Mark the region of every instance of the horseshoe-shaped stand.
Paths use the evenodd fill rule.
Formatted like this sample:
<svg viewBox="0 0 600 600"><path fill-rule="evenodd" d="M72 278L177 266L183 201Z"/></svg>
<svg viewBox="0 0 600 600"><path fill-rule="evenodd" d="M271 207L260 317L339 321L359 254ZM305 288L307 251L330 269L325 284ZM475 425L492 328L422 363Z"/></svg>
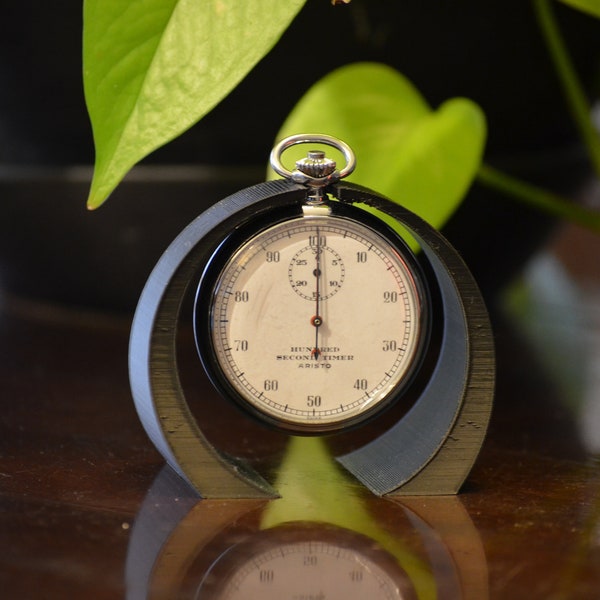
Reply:
<svg viewBox="0 0 600 600"><path fill-rule="evenodd" d="M483 443L490 416L494 389L495 365L492 335L486 309L473 277L456 251L438 232L413 213L367 189L348 183L337 183L326 190L341 202L365 204L395 219L418 241L437 283L441 302L442 336L437 362L423 391L407 414L376 439L336 459L344 468L376 495L432 495L457 493L470 471ZM176 355L177 333L184 297L220 240L239 221L290 203L301 203L306 197L306 186L287 180L276 180L243 190L219 202L195 219L172 243L156 265L142 293L132 326L129 355L131 388L138 414L150 438L167 462L205 498L276 498L279 494L254 470L214 447L203 433L203 425L192 415L181 386Z"/></svg>

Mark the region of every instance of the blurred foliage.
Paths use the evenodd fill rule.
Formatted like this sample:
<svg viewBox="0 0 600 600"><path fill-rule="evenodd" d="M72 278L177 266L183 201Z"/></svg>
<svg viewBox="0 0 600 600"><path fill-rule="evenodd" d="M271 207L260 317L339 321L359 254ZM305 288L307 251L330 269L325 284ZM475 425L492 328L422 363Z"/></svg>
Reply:
<svg viewBox="0 0 600 600"><path fill-rule="evenodd" d="M251 5L233 0L131 0L125 4L117 0L84 0L84 81L86 100L94 132L96 163L88 204L91 209L102 204L132 166L154 150L182 133L205 115L232 90L271 49L304 4L304 0L255 0ZM464 98L452 98L433 110L404 75L377 63L358 63L342 67L315 83L294 109L280 131L280 136L296 133L323 133L339 137L351 145L359 160L354 180L402 203L439 228L458 206L474 178L512 197L563 218L567 218L600 231L600 215L552 193L509 176L482 163L486 132L484 113L474 102ZM600 138L592 122L590 108L562 37L553 12L554 0L530 0L574 120L596 172L600 175ZM600 0L559 0L594 17L600 17Z"/></svg>

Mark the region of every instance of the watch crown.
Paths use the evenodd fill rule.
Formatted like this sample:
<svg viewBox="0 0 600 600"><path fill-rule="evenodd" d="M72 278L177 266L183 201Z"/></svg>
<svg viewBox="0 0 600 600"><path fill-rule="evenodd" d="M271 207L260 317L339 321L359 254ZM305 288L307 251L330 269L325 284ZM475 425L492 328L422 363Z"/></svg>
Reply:
<svg viewBox="0 0 600 600"><path fill-rule="evenodd" d="M316 150L308 151L307 157L301 159L296 162L296 169L309 177L319 178L326 177L331 174L336 170L336 162L333 160L326 157L325 152Z"/></svg>

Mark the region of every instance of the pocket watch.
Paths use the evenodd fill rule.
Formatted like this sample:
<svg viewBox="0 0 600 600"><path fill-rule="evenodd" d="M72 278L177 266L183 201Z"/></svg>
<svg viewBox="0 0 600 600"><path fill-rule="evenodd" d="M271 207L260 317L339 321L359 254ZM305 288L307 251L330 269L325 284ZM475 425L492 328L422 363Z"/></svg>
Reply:
<svg viewBox="0 0 600 600"><path fill-rule="evenodd" d="M252 415L273 426L295 434L314 434L344 431L375 417L403 395L415 377L429 338L429 297L422 270L405 241L381 220L359 208L331 199L323 189L331 180L350 173L355 162L350 149L338 141L318 136L317 140L343 149L349 160L343 173L336 172L336 164L321 151L310 151L289 176L307 182L313 190L304 201L287 206L270 208L267 215L258 215L239 223L216 247L201 278L194 308L195 335L200 358L212 382L226 398L231 398ZM286 174L279 157L295 138L276 148L271 162L276 170Z"/></svg>

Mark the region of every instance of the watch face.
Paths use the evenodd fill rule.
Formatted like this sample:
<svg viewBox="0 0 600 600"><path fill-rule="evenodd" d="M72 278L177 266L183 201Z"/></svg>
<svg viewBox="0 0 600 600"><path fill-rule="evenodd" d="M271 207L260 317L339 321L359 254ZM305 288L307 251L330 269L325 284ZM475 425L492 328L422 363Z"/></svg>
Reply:
<svg viewBox="0 0 600 600"><path fill-rule="evenodd" d="M379 227L358 208L348 213L305 214L280 221L248 236L223 255L216 273L204 276L200 288L210 288L208 293L198 293L195 312L197 340L201 356L209 375L226 396L231 396L256 415L282 429L305 434L342 430L368 419L396 399L412 379L427 338L427 298L416 261L404 243L392 233Z"/></svg>

